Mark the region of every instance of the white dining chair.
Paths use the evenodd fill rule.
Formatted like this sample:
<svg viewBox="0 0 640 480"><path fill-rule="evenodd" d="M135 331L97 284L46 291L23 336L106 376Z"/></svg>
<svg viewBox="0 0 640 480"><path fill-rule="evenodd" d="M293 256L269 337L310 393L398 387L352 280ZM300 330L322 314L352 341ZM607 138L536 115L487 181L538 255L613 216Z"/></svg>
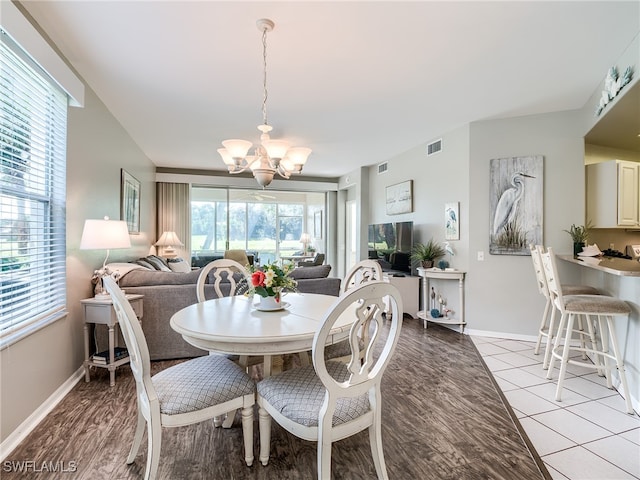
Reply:
<svg viewBox="0 0 640 480"><path fill-rule="evenodd" d="M131 370L135 379L138 416L133 442L126 464L133 463L140 447L146 425L147 429L148 448L145 475L146 480L154 479L158 470L161 447L161 427L179 427L208 420L232 410L242 409L242 421L245 463L250 467L253 462L253 406L255 402L255 383L241 367L221 356L204 356L180 363L151 376L149 352L141 326L128 300L112 278L104 278L104 284L110 295L129 354Z"/></svg>
<svg viewBox="0 0 640 480"><path fill-rule="evenodd" d="M292 434L306 440L317 442L317 479L322 480L331 478L331 457L332 443L368 428L371 451L377 476L381 479L388 479L382 445L382 408L381 378L389 363L399 338L402 322L402 301L400 293L392 284L373 281L354 288L337 298L314 336L312 353L313 365L296 368L262 380L257 386L257 401L259 406L260 450L259 459L264 466L268 464L270 452L271 418ZM348 364L331 360L325 360L325 347L330 342L331 332L337 321L344 321L345 316L350 319L349 340L351 347L351 359ZM385 296L394 315L386 338L382 333ZM361 329L373 332L365 346L365 355L361 359L358 333Z"/></svg>
<svg viewBox="0 0 640 480"><path fill-rule="evenodd" d="M383 277L383 273L380 263L374 260L364 260L357 263L351 268L345 277L345 281L341 285L341 295L355 287L373 281L382 281ZM327 346L325 350L325 358L347 362L350 358L350 347L347 341L342 341ZM364 339L361 339L360 344L364 346ZM361 335L366 335L366 332L361 333Z"/></svg>
<svg viewBox="0 0 640 480"><path fill-rule="evenodd" d="M548 287L542 263L541 254L544 250L544 246L531 244L529 246L539 292L545 299L545 305L539 328L536 344L534 350L535 355L539 354L543 339L546 339L543 358L543 369L548 369L553 340L557 332L557 328L556 319L559 312L551 298ZM595 287L584 285L573 285L563 284L562 289L565 295L572 295L585 294L598 295L601 293ZM583 332L582 316L577 318L578 326L578 330ZM585 346L585 340L584 335L581 335L580 340L583 347ZM591 342L595 341L595 337L590 337ZM586 354L583 352L583 359L586 359Z"/></svg>
<svg viewBox="0 0 640 480"><path fill-rule="evenodd" d="M617 369L619 374L626 403L627 413L633 414L630 392L628 386L622 354L619 348L615 331L614 318L627 318L631 311L630 307L625 301L605 295L573 295L565 296L560 282L554 252L550 246L546 252L541 251L541 257L547 283L552 300L561 313L561 318L551 355L547 376L547 379L551 379L556 358L561 361L556 392L556 401L561 401L562 390L568 364L575 364L584 367L594 368L600 373L606 375L607 388L613 388L610 370ZM593 338L593 328L591 317L597 317L600 339L600 345L596 342L592 343L590 348L582 344L576 345L571 341L574 333L583 334L580 330L574 330L574 323L577 316L585 316L590 334ZM577 361L569 357L573 351L589 354L594 359L594 363ZM609 342L613 352L609 352Z"/></svg>

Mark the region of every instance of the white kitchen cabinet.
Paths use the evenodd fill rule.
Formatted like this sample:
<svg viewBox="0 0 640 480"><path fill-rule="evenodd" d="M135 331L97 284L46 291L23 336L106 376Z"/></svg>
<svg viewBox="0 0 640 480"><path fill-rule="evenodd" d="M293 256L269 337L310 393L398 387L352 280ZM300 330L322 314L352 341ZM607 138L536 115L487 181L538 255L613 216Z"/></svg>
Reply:
<svg viewBox="0 0 640 480"><path fill-rule="evenodd" d="M589 165L586 166L587 201L587 221L590 221L595 228L627 228L640 226L640 163L620 160L613 160Z"/></svg>

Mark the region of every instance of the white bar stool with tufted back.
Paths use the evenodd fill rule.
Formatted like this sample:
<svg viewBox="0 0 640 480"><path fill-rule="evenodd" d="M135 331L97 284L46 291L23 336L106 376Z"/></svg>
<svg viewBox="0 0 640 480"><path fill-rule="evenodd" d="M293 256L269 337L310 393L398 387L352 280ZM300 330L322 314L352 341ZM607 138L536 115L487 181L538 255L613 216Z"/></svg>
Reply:
<svg viewBox="0 0 640 480"><path fill-rule="evenodd" d="M560 370L556 392L556 401L560 401L565 374L569 363L603 370L606 376L607 388L613 388L610 370L617 368L624 393L627 413L634 413L622 358L615 333L614 323L614 317L628 317L631 311L629 305L622 300L604 295L574 295L564 296L557 271L555 256L552 249L548 247L547 252L539 250L549 290L552 300L561 313L561 319L551 356L547 378L551 380L555 359L561 360ZM571 340L575 318L581 315L585 315L590 328L592 329L591 316L597 317L601 344L601 349L594 345L590 348L582 345L578 346L572 345ZM594 358L594 364L568 359L572 350L591 354ZM613 353L608 352L610 342ZM600 360L604 361L604 366L600 365ZM615 365L610 364L611 360L615 361Z"/></svg>

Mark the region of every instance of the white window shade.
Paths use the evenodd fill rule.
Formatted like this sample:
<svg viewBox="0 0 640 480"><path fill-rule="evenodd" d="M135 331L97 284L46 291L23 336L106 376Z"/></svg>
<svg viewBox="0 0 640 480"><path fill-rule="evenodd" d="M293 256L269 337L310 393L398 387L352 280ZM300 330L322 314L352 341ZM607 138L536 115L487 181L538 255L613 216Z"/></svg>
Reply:
<svg viewBox="0 0 640 480"><path fill-rule="evenodd" d="M56 84L21 58L11 47L3 34L0 46L0 291L0 346L10 343L28 326L44 322L63 314L66 307L66 245L65 208L67 97Z"/></svg>

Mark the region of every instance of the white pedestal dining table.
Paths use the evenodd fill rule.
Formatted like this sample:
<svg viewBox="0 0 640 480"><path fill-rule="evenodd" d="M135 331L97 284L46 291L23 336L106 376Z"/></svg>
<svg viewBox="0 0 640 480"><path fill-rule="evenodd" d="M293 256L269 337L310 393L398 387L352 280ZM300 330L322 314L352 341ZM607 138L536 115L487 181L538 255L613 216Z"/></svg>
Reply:
<svg viewBox="0 0 640 480"><path fill-rule="evenodd" d="M264 376L271 375L271 356L292 353L304 352L312 349L313 338L325 315L336 301L337 297L319 294L301 293L288 293L282 297L282 309L271 311L258 311L258 297L247 297L242 295L219 298L191 305L176 312L170 319L170 326L190 344L202 349L219 353L255 356L264 356ZM336 324L327 342L335 343L348 337L353 318L348 312Z"/></svg>

